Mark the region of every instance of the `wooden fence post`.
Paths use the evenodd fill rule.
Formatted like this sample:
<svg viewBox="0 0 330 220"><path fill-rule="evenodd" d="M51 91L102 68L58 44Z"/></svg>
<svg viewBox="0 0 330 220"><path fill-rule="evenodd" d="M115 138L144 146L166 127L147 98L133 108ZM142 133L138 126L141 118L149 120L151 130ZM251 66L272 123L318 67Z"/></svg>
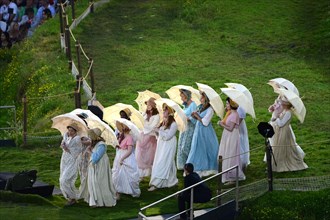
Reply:
<svg viewBox="0 0 330 220"><path fill-rule="evenodd" d="M70 32L68 24L67 23L65 29L65 33L66 49L66 53L69 65L69 69L73 68L72 67L72 63L71 48L71 41L70 43L71 39Z"/></svg>
<svg viewBox="0 0 330 220"><path fill-rule="evenodd" d="M23 146L27 146L27 100L26 95L24 95L22 100L23 104Z"/></svg>
<svg viewBox="0 0 330 220"><path fill-rule="evenodd" d="M72 20L75 20L75 2L76 1L72 0L69 2L71 3L72 13Z"/></svg>
<svg viewBox="0 0 330 220"><path fill-rule="evenodd" d="M60 27L60 33L62 37L64 33L63 19L63 16L62 5L59 3L58 2L57 6L59 10Z"/></svg>
<svg viewBox="0 0 330 220"><path fill-rule="evenodd" d="M91 2L90 5L90 13L94 13L94 2L93 1L89 1Z"/></svg>
<svg viewBox="0 0 330 220"><path fill-rule="evenodd" d="M79 88L75 88L75 107L77 108L81 108L81 102L80 89ZM79 83L78 79L77 81L77 85Z"/></svg>

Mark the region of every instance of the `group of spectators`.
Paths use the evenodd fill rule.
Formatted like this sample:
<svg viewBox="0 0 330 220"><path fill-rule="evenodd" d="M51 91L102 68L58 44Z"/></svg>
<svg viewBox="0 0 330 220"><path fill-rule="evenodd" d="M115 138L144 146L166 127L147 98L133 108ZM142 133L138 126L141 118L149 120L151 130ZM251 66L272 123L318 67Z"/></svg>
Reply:
<svg viewBox="0 0 330 220"><path fill-rule="evenodd" d="M56 12L56 6L57 0L0 0L0 36L0 49L5 47L10 48L12 44L23 40L24 38L32 36L33 33L36 28L47 20L55 16Z"/></svg>

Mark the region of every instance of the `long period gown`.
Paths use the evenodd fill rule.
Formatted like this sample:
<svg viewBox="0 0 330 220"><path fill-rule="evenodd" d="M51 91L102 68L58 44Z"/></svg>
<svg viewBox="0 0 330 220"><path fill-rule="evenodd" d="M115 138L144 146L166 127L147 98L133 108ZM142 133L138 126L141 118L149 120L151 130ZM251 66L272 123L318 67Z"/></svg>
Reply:
<svg viewBox="0 0 330 220"><path fill-rule="evenodd" d="M219 148L219 155L222 156L222 171L226 170L227 169L236 165L239 165L238 170L238 179L240 180L244 180L245 176L242 170L241 162L240 157L240 145L239 122L239 116L237 112L238 111L232 110L226 121L226 123L231 122L235 124L233 130L231 131L226 130L228 129L224 129L222 135ZM228 172L227 172L222 175L222 182L224 183L230 181L235 181L236 179L236 171L235 169Z"/></svg>
<svg viewBox="0 0 330 220"><path fill-rule="evenodd" d="M84 201L88 202L89 200L89 196L87 184L88 168L90 157L90 156L87 151L88 151L88 147L90 143L88 144L82 144L82 150L78 157L78 168L80 179L80 183L78 197L80 199L84 199Z"/></svg>
<svg viewBox="0 0 330 220"><path fill-rule="evenodd" d="M147 120L147 114L144 114L144 127L139 138L139 139L136 144L135 154L139 170L140 179L146 176L150 176L154 160L157 145L157 141L155 131L160 122L160 118L159 114L151 116L149 120Z"/></svg>
<svg viewBox="0 0 330 220"><path fill-rule="evenodd" d="M63 151L60 164L60 176L59 180L60 184L60 188L64 197L67 199L78 199L78 194L79 194L78 190L75 185L76 180L78 176L78 157L82 150L82 145L80 136L77 135L73 137L69 137L65 132L62 143L63 142L64 142L68 148L70 152L68 152L64 150Z"/></svg>
<svg viewBox="0 0 330 220"><path fill-rule="evenodd" d="M92 206L102 207L103 206L110 207L116 205L116 191L113 183L112 176L109 159L106 152L107 146L103 141L99 141L95 146L92 151L90 162L88 169L88 181L89 201L89 205Z"/></svg>
<svg viewBox="0 0 330 220"><path fill-rule="evenodd" d="M183 170L184 166L186 163L191 147L192 139L195 127L196 121L191 115L192 112L196 111L197 107L195 102L192 101L188 107L184 106L184 112L188 119L187 128L184 132L180 132L178 144L177 157L177 166L178 170Z"/></svg>
<svg viewBox="0 0 330 220"><path fill-rule="evenodd" d="M272 147L272 149L276 163L272 159L272 167L273 171L277 172L294 171L306 169L308 168L307 164L303 162L304 153L300 147L297 143L290 123L292 118L292 114L291 110L283 110L275 121L270 122L273 127L275 133L272 138L269 138L270 144Z"/></svg>
<svg viewBox="0 0 330 220"><path fill-rule="evenodd" d="M238 113L240 119L242 119L239 125L240 144L240 155L241 163L242 167L247 167L250 163L250 156L249 149L250 151L249 145L248 132L245 120L246 116L246 113L243 108L239 107L237 110L237 114Z"/></svg>
<svg viewBox="0 0 330 220"><path fill-rule="evenodd" d="M165 129L163 125L159 130L159 134L157 144L157 148L156 152L150 181L149 185L154 186L157 188L164 188L171 187L177 184L178 180L176 175L177 173L175 162L175 155L176 151L177 139L175 135L178 128L176 122L172 122L172 123L169 129Z"/></svg>
<svg viewBox="0 0 330 220"><path fill-rule="evenodd" d="M203 111L204 112L199 112L200 117L202 118L202 122L198 121L197 120L192 140L191 149L186 163L192 163L194 166L194 171L200 175L201 177L206 176L217 173L218 171L217 157L218 153L218 147L219 145L217 136L211 122L211 120L214 114L212 107L210 107Z"/></svg>
<svg viewBox="0 0 330 220"><path fill-rule="evenodd" d="M139 173L135 156L133 149L130 155L124 160L122 166L120 163L121 158L126 154L129 146L134 146L134 142L132 136L128 134L121 142L119 146L116 150L116 154L115 159L113 165L112 173L115 188L118 193L122 193L131 195L134 197L139 197L141 193L139 186Z"/></svg>

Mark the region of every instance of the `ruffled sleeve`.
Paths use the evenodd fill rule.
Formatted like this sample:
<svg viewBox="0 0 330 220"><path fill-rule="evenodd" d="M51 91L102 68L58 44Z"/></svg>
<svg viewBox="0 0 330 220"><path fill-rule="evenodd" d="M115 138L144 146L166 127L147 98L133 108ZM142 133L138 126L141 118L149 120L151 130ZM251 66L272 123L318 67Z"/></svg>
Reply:
<svg viewBox="0 0 330 220"><path fill-rule="evenodd" d="M212 117L213 117L214 113L213 109L210 107L209 108L205 110L207 111L206 114L202 119L202 123L204 126L208 126L211 121Z"/></svg>

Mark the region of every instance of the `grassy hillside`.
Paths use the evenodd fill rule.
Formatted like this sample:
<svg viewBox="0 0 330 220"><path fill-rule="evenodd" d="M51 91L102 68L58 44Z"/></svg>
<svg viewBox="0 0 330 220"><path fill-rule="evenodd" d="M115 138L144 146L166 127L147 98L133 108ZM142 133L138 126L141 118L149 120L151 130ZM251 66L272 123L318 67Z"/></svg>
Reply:
<svg viewBox="0 0 330 220"><path fill-rule="evenodd" d="M256 1L230 1L204 0L191 1L177 0L169 1L159 0L144 1L114 0L87 17L73 32L95 62L96 85L97 97L105 107L120 102L136 105L133 100L137 97L137 91L148 89L166 97L165 90L179 83L196 87L195 82L207 83L219 92L226 82L235 82L244 84L252 92L257 118L254 122L250 117L246 119L249 133L251 151L251 164L247 170L247 180L241 183L245 184L265 178L265 166L262 161L264 140L258 133L256 127L260 121L268 121L270 117L267 109L277 96L267 83L269 79L280 77L286 78L294 82L303 98L307 111L305 121L302 125L295 117L291 123L298 143L306 153L305 161L310 167L305 171L275 174L275 178L327 175L330 162L329 142L330 138L330 30L329 5L327 1L286 1L282 0L274 2ZM30 134L58 134L51 126L51 118L56 115L70 111L74 108L73 90L75 86L75 81L70 74L65 54L60 50L58 17L40 27L31 39L20 45L15 45L12 50L0 50L0 79L1 105L16 105L18 109L18 120L22 118L21 97L26 94L29 101L28 130ZM4 216L18 217L10 210L29 210L28 217L45 216L57 219L64 216L73 220L78 213L83 217L125 219L136 216L138 208L148 204L182 187L182 178L179 172L180 184L178 188L160 190L153 193L147 192L148 180L141 183L142 195L139 199L124 196L117 206L111 209L88 209L86 204L80 203L71 209L62 209L64 202L62 197L54 197L50 200L57 207L43 208L39 206L26 208L20 205L6 203L1 210ZM61 152L57 149L39 143L27 149L15 148L4 148L0 150L2 160L0 170L14 172L26 167L37 169L39 178L58 186L59 164ZM176 211L176 203L172 201L163 207L151 211L156 212L164 210L169 212ZM1 112L0 123L12 124L12 118ZM87 2L78 2L78 10L86 9ZM114 159L114 150L110 147L107 154ZM223 130L215 126L219 139ZM294 213L297 217L302 210L297 209ZM213 117L214 126L218 118ZM14 135L6 133L0 133L5 136Z"/></svg>

